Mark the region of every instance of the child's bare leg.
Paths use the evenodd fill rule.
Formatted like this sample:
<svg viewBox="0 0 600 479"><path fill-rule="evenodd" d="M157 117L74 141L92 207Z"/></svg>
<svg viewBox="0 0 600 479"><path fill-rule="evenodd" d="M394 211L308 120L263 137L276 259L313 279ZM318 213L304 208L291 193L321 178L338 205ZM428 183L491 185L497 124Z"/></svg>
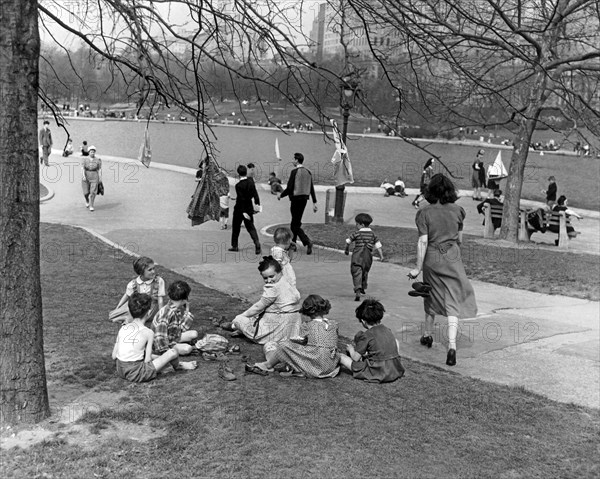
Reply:
<svg viewBox="0 0 600 479"><path fill-rule="evenodd" d="M194 330L190 330L182 333L180 341L181 342L174 345L173 348L176 349L179 355L188 355L194 350L193 346L187 343L191 342L198 338L198 332Z"/></svg>
<svg viewBox="0 0 600 479"><path fill-rule="evenodd" d="M340 362L342 366L351 371L352 369L352 360L348 355L344 354L340 354Z"/></svg>
<svg viewBox="0 0 600 479"><path fill-rule="evenodd" d="M170 349L159 356L153 354L153 358L152 362L157 372L160 371L170 363L178 363L178 359L179 353L174 349ZM175 364L173 367L176 369Z"/></svg>
<svg viewBox="0 0 600 479"><path fill-rule="evenodd" d="M264 370L272 370L275 365L279 362L275 357L275 353L278 347L276 342L267 342L263 348L266 359L266 361L259 363L255 365Z"/></svg>

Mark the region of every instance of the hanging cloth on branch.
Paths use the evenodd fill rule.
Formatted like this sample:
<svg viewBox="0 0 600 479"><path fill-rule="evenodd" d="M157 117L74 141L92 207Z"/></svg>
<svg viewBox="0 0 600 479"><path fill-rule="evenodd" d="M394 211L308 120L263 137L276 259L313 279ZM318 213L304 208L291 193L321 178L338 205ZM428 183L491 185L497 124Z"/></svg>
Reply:
<svg viewBox="0 0 600 479"><path fill-rule="evenodd" d="M188 217L191 221L192 226L199 225L207 221L212 220L218 221L220 214L220 204L219 197L229 193L229 183L227 177L220 169L213 158L208 157L204 162L204 171L202 176L198 182L190 203L187 209Z"/></svg>
<svg viewBox="0 0 600 479"><path fill-rule="evenodd" d="M343 142L336 122L332 119L330 119L333 129L333 134L336 150L331 160L334 167L334 176L335 186L340 186L354 183L353 173L346 146Z"/></svg>
<svg viewBox="0 0 600 479"><path fill-rule="evenodd" d="M139 152L138 159L145 167L149 168L151 160L152 154L149 137L148 127L146 127L144 136L144 140L141 146Z"/></svg>

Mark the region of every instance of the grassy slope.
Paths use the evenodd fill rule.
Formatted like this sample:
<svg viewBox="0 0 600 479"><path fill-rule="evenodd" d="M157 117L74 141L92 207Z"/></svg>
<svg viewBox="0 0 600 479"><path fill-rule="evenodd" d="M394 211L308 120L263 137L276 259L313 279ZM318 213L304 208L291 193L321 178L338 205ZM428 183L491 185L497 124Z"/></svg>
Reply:
<svg viewBox="0 0 600 479"><path fill-rule="evenodd" d="M227 383L217 379L217 363L202 362L196 372L164 374L149 384L132 385L115 377L110 354L117 327L106 320L106 312L114 306L132 274L130 261L81 231L72 228L42 225L42 263L47 366L53 394L70 387L84 392L90 389L124 392L122 400L84 418L82 424L91 427L90 439L117 420L164 429L168 436L144 442L123 439L100 442L93 448L69 444L61 439L49 440L26 451L3 454L1 477L130 477L163 478L174 473L180 478L229 477L410 477L594 477L598 472L597 452L600 421L597 411L556 403L519 389L504 388L406 360L407 376L391 385L373 385L354 380L345 373L332 380L308 380L274 377L242 376L240 359L230 361L238 376L237 382ZM232 316L246 307L239 300L192 283L192 312L197 316L196 327L209 327L208 318L212 315ZM255 360L262 357L261 347L241 341L243 351ZM50 245L66 245L62 256L48 254ZM160 272L168 283L180 276L162 268Z"/></svg>
<svg viewBox="0 0 600 479"><path fill-rule="evenodd" d="M514 288L549 294L558 294L598 301L600 297L600 257L595 255L575 254L533 247L505 245L498 241L486 241L477 236L465 235L462 251L466 272L470 278ZM376 227L376 233L384 246L384 251L388 261L408 267L414 267L416 260L416 245L418 236L415 228ZM315 243L334 248L343 249L343 239L356 228L351 225L304 224L303 228Z"/></svg>

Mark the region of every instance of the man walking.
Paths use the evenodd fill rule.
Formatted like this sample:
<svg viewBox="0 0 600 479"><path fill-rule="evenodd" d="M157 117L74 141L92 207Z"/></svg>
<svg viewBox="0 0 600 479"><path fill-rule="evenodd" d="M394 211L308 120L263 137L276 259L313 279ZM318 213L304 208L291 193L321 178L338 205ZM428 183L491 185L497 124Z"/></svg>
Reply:
<svg viewBox="0 0 600 479"><path fill-rule="evenodd" d="M51 132L49 128L49 124L50 124L48 120L43 120L43 128L39 132L39 142L42 149L42 155L40 158L40 163L42 163L46 166L50 166L48 160L51 150L53 144L52 139Z"/></svg>
<svg viewBox="0 0 600 479"><path fill-rule="evenodd" d="M228 251L239 251L238 242L242 222L250 235L255 245L255 254L260 255L261 251L261 247L256 229L253 222L254 209L253 200L258 212L261 212L260 200L255 185L254 181L247 177L247 167L243 165L238 165L237 172L240 178L238 183L235 185L236 197L236 202L233 210L231 248Z"/></svg>
<svg viewBox="0 0 600 479"><path fill-rule="evenodd" d="M317 213L317 202L311 172L303 166L304 158L303 154L295 152L293 160L294 168L291 173L286 187L282 192L278 194L278 200L286 196L290 196L290 203L291 221L290 228L293 234L292 242L289 248L295 251L297 249L296 242L298 236L305 247L306 246L308 255L312 254L312 243L302 228L302 217L310 195L313 202L313 211Z"/></svg>

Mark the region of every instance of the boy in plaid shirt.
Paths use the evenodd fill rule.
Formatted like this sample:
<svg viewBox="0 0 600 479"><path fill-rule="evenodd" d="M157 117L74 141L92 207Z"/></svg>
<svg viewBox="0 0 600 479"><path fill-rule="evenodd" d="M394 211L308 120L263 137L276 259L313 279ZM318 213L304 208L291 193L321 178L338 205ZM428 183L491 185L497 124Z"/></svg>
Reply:
<svg viewBox="0 0 600 479"><path fill-rule="evenodd" d="M184 281L176 281L169 286L168 291L169 301L156 315L152 323L152 331L154 332L153 349L153 355L161 355L170 348L174 349L181 355L189 355L194 348L190 343L198 339L198 332L194 330L190 330L194 317L189 311L189 305L188 300L191 289L188 283Z"/></svg>
<svg viewBox="0 0 600 479"><path fill-rule="evenodd" d="M351 260L351 272L353 280L355 296L355 301L361 301L361 294L364 295L367 288L368 276L373 260L373 249L376 249L382 262L384 260L381 243L369 227L373 220L371 216L365 213L360 213L355 218L356 225L358 229L349 236L346 240L345 254L349 256L349 250L350 244L354 242L354 247Z"/></svg>

